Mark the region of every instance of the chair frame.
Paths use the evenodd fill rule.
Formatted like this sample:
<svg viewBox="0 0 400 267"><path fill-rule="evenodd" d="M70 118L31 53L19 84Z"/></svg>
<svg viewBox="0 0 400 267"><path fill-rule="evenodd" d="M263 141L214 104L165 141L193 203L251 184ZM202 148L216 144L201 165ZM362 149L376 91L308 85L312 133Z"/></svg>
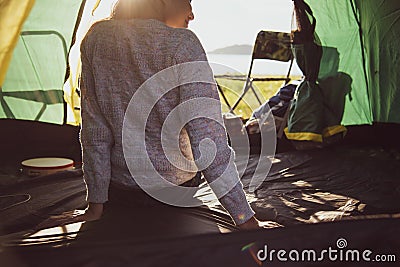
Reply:
<svg viewBox="0 0 400 267"><path fill-rule="evenodd" d="M294 57L291 48L291 39L289 33L268 31L260 31L257 36L253 49L250 67L247 76L218 75L216 78L225 78L235 80L245 81L242 93L233 105L230 104L222 89L221 85L217 83L218 89L225 103L229 109L229 113L235 114L234 110L235 110L248 92L252 91L261 106L262 102L253 85L254 82L261 82L284 81L283 86L288 84L291 80L290 76L294 61ZM284 78L262 77L252 77L252 72L254 64L254 60L262 60L262 59L285 62L289 62L289 67L286 75ZM275 121L279 121L280 123L277 132L277 138L282 138L290 112L290 108L289 106L283 117L274 116ZM278 51L281 53L276 53Z"/></svg>
<svg viewBox="0 0 400 267"><path fill-rule="evenodd" d="M264 82L279 81L283 81L286 86L290 81L290 75L293 65L294 57L291 51L290 42L290 34L288 33L267 31L260 31L257 36L253 50L250 67L246 78L233 78L233 80L245 80L245 85L241 94L234 104L231 106L227 103L230 108L230 113L234 113L234 111L247 93L251 90L255 96L260 105L263 104L255 89L252 82L256 82L260 81ZM285 78L259 77L252 77L252 72L254 64L254 60L260 60L262 59L272 60L275 61L290 62L288 70ZM273 49L277 47L284 50L284 55L280 54L277 56L274 55L275 50ZM274 36L276 38L267 38L270 36ZM225 100L227 98L222 94Z"/></svg>

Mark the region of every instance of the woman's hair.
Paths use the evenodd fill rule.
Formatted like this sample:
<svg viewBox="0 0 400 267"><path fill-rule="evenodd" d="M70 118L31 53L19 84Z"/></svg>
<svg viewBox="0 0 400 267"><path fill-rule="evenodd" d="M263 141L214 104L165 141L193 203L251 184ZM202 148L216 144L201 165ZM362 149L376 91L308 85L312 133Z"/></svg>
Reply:
<svg viewBox="0 0 400 267"><path fill-rule="evenodd" d="M121 20L140 19L153 19L164 20L165 14L165 6L164 2L160 0L118 0L114 7L111 17L111 19Z"/></svg>

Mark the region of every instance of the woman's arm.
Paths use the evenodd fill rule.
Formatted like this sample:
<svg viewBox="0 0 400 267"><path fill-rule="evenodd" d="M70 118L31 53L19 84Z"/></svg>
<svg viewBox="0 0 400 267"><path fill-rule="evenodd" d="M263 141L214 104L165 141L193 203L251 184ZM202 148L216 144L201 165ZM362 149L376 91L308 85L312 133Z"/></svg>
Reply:
<svg viewBox="0 0 400 267"><path fill-rule="evenodd" d="M81 94L81 111L82 123L81 127L80 138L82 150L84 178L87 188L87 199L88 205L85 210L80 210L68 211L56 216L52 216L39 224L36 229L48 228L76 222L97 220L101 218L103 211L103 205L108 199L108 189L111 178L111 174L110 151L113 144L113 136L108 124L103 116L97 101L95 84L91 66L86 54L86 51L83 43L81 48L82 74L80 82Z"/></svg>
<svg viewBox="0 0 400 267"><path fill-rule="evenodd" d="M201 155L200 148L200 143L204 140L211 140L214 145L207 146L203 152L209 152L216 147L216 153L210 165L204 166L198 165L208 183L213 184L211 187L216 194L221 204L229 213L237 225L248 223L244 226L256 227L257 223L254 217L254 212L250 207L245 196L236 166L234 162L234 152L228 144L227 134L223 124L220 101L218 93L210 67L203 62L207 60L204 50L196 36L189 31L176 54L176 63L179 64L190 62L202 61L203 63L194 63L193 65L181 68L180 77L191 77L196 80L196 73L202 73L198 76L205 77L209 82L203 82L187 83L180 86L180 104L190 101L190 110L181 115L186 117L188 113L199 113L202 117L190 120L185 126L187 132L189 137L195 161L206 155ZM215 185L216 180L221 181ZM193 70L187 69L193 66Z"/></svg>
<svg viewBox="0 0 400 267"><path fill-rule="evenodd" d="M80 135L80 139L82 148L83 166L84 177L87 187L87 201L93 203L105 203L108 199L108 190L111 177L111 149L114 143L113 135L109 125L102 113L99 102L102 100L97 98L96 90L100 90L95 85L95 80L91 64L87 54L87 48L85 39L81 47L82 72L81 77L81 113L82 121Z"/></svg>

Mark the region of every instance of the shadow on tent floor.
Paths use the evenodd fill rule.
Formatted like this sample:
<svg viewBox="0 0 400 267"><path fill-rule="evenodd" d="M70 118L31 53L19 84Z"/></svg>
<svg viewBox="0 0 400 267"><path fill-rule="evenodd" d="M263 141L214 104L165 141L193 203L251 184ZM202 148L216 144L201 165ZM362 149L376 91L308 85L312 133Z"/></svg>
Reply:
<svg viewBox="0 0 400 267"><path fill-rule="evenodd" d="M22 232L30 229L48 215L85 206L85 189L80 170L27 180L19 174L0 173L0 191L2 195L20 195L14 204L10 199L0 199L0 231L3 250L0 256L12 257L12 252L16 253L14 260L28 259L30 266L56 265L97 266L114 266L109 263L114 262L116 266L123 266L136 261L141 266L164 266L189 266L216 266L217 261L222 266L251 266L255 263L249 251L242 253L240 249L251 243L262 246L266 241L275 248L326 248L335 244L338 238L343 237L355 248L367 248L382 253L395 253L400 244L399 236L400 190L400 153L396 150L386 150L374 147L361 147L343 146L307 152L289 152L278 154L267 177L255 194L247 193L259 219L277 221L286 228L247 233L236 232L226 235L219 234L220 230L234 231L229 219L215 201L209 203L212 210L197 209L180 212L137 211L127 214L115 208L112 215L105 215L104 220L83 224L76 237L69 229L63 228L70 234L39 239L25 239L29 234ZM247 166L243 179L246 191L257 164L269 160L253 155L248 163L238 160L238 168ZM179 221L180 215L194 222L195 228L173 222ZM51 250L52 260L45 257ZM27 201L24 194L28 194L32 197ZM223 256L230 255L229 260Z"/></svg>
<svg viewBox="0 0 400 267"><path fill-rule="evenodd" d="M295 163L288 164L294 166L286 169L275 175L268 175L267 179L256 193L256 200L251 204L261 219L275 220L284 225L340 220L349 217L353 217L382 214L392 214L400 212L400 174L398 170L400 166L400 153L396 150L387 150L376 148L339 147L335 148L305 152L290 152L279 155L285 158L280 165L292 158L300 162L303 158L304 164L296 167Z"/></svg>

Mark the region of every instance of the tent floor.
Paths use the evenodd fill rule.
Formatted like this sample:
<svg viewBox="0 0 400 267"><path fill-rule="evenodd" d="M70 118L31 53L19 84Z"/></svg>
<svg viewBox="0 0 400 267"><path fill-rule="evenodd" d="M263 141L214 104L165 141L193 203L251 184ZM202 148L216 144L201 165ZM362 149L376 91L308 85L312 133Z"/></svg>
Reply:
<svg viewBox="0 0 400 267"><path fill-rule="evenodd" d="M132 210L128 213L122 207L115 207L99 221L83 223L49 229L36 233L32 228L51 214L57 214L67 210L85 207L85 188L80 169L36 178L28 178L19 172L19 162L36 150L28 149L22 155L16 152L0 164L0 230L0 261L7 266L45 266L49 265L66 266L124 266L136 264L143 266L259 266L251 255L252 249L241 249L253 243L253 250L266 244L273 249L311 248L320 249L335 246L337 239L342 238L347 240L350 248L369 249L376 253L395 254L400 246L400 208L398 204L400 200L400 151L396 145L384 146L372 142L369 144L346 144L314 151L288 151L277 154L276 159L260 188L253 195L248 192L249 181L259 162L267 162L268 158L252 155L249 162L238 159L238 168L246 167L242 181L256 215L259 219L276 221L285 227L276 229L246 232L237 232L223 209L214 201L208 202L210 209L190 209L162 211L158 210ZM295 266L338 266L334 263L306 263ZM59 152L42 152L37 156L61 155L64 148L58 147ZM69 150L73 158L79 163L75 148L71 146ZM361 266L357 264L341 262L339 266ZM69 135L75 136L77 129L72 129ZM205 190L203 196L207 197L209 192ZM37 145L38 151L44 147ZM233 232L228 234L219 234L222 232Z"/></svg>
<svg viewBox="0 0 400 267"><path fill-rule="evenodd" d="M383 214L387 217L391 214L400 213L400 174L398 170L400 163L400 152L394 149L390 150L372 147L358 147L341 146L305 152L297 151L277 154L270 170L266 169L261 171L268 174L260 187L254 194L247 193L252 206L255 210L259 219L276 221L285 226L306 223L313 223L346 219L348 217L355 218ZM55 214L66 210L85 206L85 187L80 169L36 178L30 178L9 166L0 172L0 186L2 195L17 195L15 202L24 202L14 207L11 197L7 198L0 198L0 212L4 218L0 223L0 227L5 234L28 229L51 213ZM238 168L246 168L242 180L246 192L256 167L262 163L270 160L266 157L261 157L257 155L252 155L248 161L237 159ZM216 201L208 203L210 207L223 211ZM23 201L27 194L32 197L27 201ZM208 190L203 195L211 194Z"/></svg>
<svg viewBox="0 0 400 267"><path fill-rule="evenodd" d="M374 260L377 255L384 256L387 262L381 263L385 266L398 266L399 254L400 219L375 219L371 220L356 220L291 226L291 227L242 232L236 232L229 234L204 234L187 237L152 240L144 240L131 236L129 232L120 233L120 240L108 239L107 232L98 231L103 227L97 227L92 223L84 231L91 231L90 237L73 239L65 236L63 242L56 242L41 243L34 240L26 241L23 245L16 243L3 243L0 258L3 266L105 266L138 266L142 267L151 266L244 266L342 266L382 266ZM285 250L287 260L289 252L295 250L301 255L310 250L315 251L315 256L293 256L299 261L280 261L276 254L281 249ZM261 258L265 255L263 251L268 251L267 261L261 262L255 257L261 249ZM333 258L328 258L327 253L322 250L334 249ZM372 251L368 255L370 262L361 257L366 250ZM360 260L347 253L355 250ZM113 234L118 226L114 225L110 230ZM339 259L341 251L346 258Z"/></svg>
<svg viewBox="0 0 400 267"><path fill-rule="evenodd" d="M99 251L110 249L115 257L115 263L137 260L145 266L147 261L158 266L154 261L147 258L149 251L158 251L165 262L180 260L189 260L189 256L196 256L214 246L216 254L211 254L219 259L226 253L236 250L240 253L240 245L267 240L278 247L290 247L294 244L320 247L331 244L342 236L362 248L371 246L389 252L399 247L400 219L400 175L398 171L400 164L400 153L396 150L389 150L373 147L358 147L341 146L321 150L302 152L287 152L278 154L267 177L255 194L248 193L249 199L259 219L278 221L285 228L262 231L255 236L253 232L246 235L237 232L224 211L216 202L209 202L211 210L197 209L171 211L132 210L127 214L125 209L116 207L100 221L53 229L38 233L32 238L32 228L49 214L56 214L69 209L85 207L85 188L80 169L37 178L28 178L16 173L1 174L0 187L3 195L20 195L19 201L25 201L21 197L28 193L31 197L28 201L10 208L11 200L0 202L0 229L3 235L1 239L4 251L0 256L9 256L15 252L18 260L26 260L43 264L50 261L45 255L50 249L68 265L85 262L94 264L86 266L104 266L96 264L98 259L106 259ZM247 192L249 180L258 162L269 159L253 155L248 163L242 182ZM191 251L176 240L183 240L192 246L197 240L200 251ZM224 249L216 248L215 239L227 245ZM209 240L210 247L200 247L204 239ZM135 250L137 254L123 255L121 251L128 251ZM252 258L243 255L236 260L246 261ZM161 244L171 245L171 251L166 251ZM238 167L247 163L238 159ZM220 232L232 232L236 232L221 236ZM71 253L75 253L75 259L71 259ZM203 266L215 266L203 262ZM361 236L370 236L369 241ZM51 234L46 239L42 236ZM114 246L121 246L118 251ZM304 237L304 245L300 240Z"/></svg>

